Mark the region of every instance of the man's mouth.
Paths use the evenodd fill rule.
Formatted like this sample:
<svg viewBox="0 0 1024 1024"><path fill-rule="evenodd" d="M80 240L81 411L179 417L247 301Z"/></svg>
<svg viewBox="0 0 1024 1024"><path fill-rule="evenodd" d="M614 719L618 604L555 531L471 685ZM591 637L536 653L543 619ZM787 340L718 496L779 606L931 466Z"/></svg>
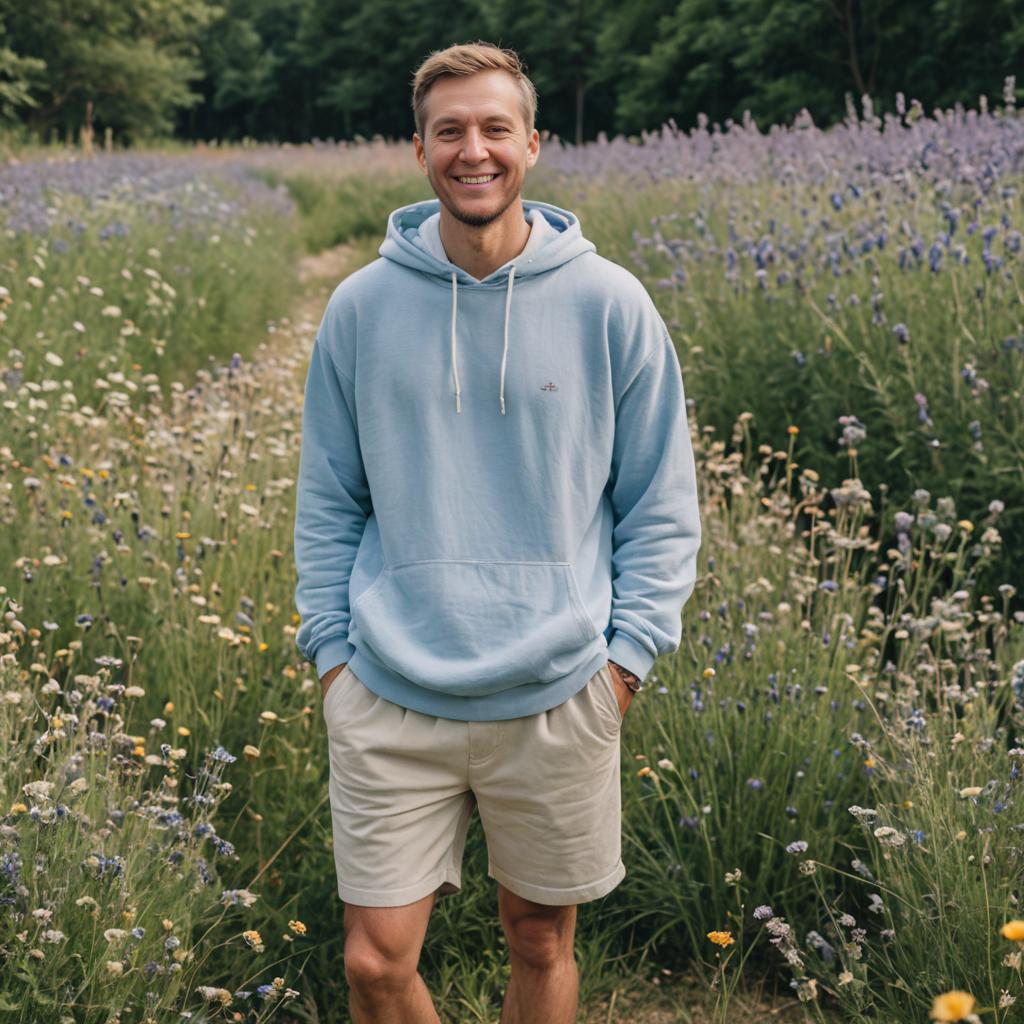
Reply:
<svg viewBox="0 0 1024 1024"><path fill-rule="evenodd" d="M481 187L487 185L499 175L497 174L485 174L487 175L456 176L456 180L461 184L472 187Z"/></svg>

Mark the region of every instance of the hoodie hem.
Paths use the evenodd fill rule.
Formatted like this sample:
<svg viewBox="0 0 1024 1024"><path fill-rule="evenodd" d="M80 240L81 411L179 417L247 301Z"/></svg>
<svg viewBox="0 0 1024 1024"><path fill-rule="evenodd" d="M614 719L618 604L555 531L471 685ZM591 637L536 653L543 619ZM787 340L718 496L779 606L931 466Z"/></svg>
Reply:
<svg viewBox="0 0 1024 1024"><path fill-rule="evenodd" d="M358 647L348 664L352 672L366 687L379 696L402 707L435 717L466 721L496 721L528 716L549 710L565 702L586 686L589 681L607 662L607 650L602 633L590 645L598 649L572 673L546 683L526 684L485 695L459 696L424 688L389 670Z"/></svg>

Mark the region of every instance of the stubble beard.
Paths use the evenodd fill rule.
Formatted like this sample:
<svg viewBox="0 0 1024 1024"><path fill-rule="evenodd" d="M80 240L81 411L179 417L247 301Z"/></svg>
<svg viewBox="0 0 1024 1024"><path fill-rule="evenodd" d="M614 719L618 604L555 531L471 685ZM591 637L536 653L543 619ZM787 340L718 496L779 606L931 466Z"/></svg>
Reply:
<svg viewBox="0 0 1024 1024"><path fill-rule="evenodd" d="M440 193L435 185L434 190L439 199L451 215L458 221L468 226L477 227L485 226L502 217L519 196L520 192L514 193L496 212L490 213L477 214L464 212L453 201L446 202L440 199Z"/></svg>

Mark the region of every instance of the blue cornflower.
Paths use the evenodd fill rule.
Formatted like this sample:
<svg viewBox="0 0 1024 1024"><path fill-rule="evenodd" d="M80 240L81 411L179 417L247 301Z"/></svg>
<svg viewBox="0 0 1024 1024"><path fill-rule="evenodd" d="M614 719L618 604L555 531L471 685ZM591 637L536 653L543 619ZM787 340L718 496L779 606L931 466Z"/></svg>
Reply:
<svg viewBox="0 0 1024 1024"><path fill-rule="evenodd" d="M792 842L786 846L786 852L792 854L797 854L805 852L808 848L808 843L805 841L799 840Z"/></svg>

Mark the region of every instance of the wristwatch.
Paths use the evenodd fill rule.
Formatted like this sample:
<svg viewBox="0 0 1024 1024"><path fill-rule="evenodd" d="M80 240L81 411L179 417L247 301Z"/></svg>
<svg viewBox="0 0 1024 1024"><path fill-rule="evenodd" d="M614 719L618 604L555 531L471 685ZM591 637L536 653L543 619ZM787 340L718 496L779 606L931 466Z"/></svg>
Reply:
<svg viewBox="0 0 1024 1024"><path fill-rule="evenodd" d="M642 683L638 676L626 669L617 662L609 661L608 664L615 666L619 674L629 689L635 693L639 691L642 687Z"/></svg>

